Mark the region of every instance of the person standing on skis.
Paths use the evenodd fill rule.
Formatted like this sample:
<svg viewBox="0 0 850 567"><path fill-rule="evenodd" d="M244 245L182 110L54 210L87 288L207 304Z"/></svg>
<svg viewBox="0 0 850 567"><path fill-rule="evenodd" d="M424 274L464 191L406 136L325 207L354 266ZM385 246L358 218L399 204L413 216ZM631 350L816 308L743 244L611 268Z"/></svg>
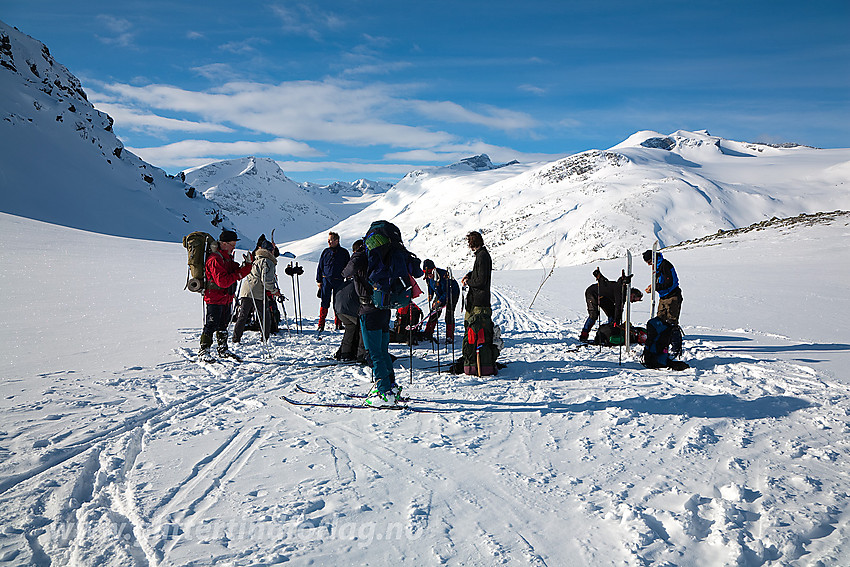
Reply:
<svg viewBox="0 0 850 567"><path fill-rule="evenodd" d="M424 277L427 283L430 308L430 314L423 333L433 341L433 333L436 327L444 306L446 309L445 323L446 327L446 343L454 341L455 310L460 294L460 289L457 281L449 276L447 270L437 268L432 260L426 259L423 263Z"/></svg>
<svg viewBox="0 0 850 567"><path fill-rule="evenodd" d="M262 235L258 242L254 254L254 259L252 268L240 292L239 312L234 326L233 341L236 345L240 342L246 326L252 315L256 312L259 323L262 327L261 332L262 340L267 341L272 329L272 318L268 308L269 303L282 296L278 284L276 274L277 257L279 256L279 249Z"/></svg>
<svg viewBox="0 0 850 567"><path fill-rule="evenodd" d="M316 280L319 291L318 296L321 300L317 332L324 331L326 318L337 289L342 286L343 282L342 272L350 260L350 254L345 248L340 246L340 236L335 232L328 232L328 247L322 253L317 268ZM336 329L339 329L342 323L335 314Z"/></svg>
<svg viewBox="0 0 850 567"><path fill-rule="evenodd" d="M250 273L252 266L250 255L245 255L245 260L241 266L233 260L233 252L239 239L236 233L230 230L223 230L217 242L213 244L205 264L206 286L204 291L205 313L205 321L200 340L200 348L199 359L206 362L214 360L210 352L215 334L218 345L218 354L222 357L236 357L228 349L228 328L231 318L232 305L236 289L236 283Z"/></svg>
<svg viewBox="0 0 850 567"><path fill-rule="evenodd" d="M656 316L663 320L672 327L671 346L670 355L675 358L681 357L682 351L682 331L679 325L679 320L683 298L676 271L672 263L662 257L662 253L656 252L655 279L655 290L659 296L659 302ZM647 265L652 266L652 250L646 250L642 256ZM651 293L652 285L650 284L645 291Z"/></svg>
<svg viewBox="0 0 850 567"><path fill-rule="evenodd" d="M600 315L600 310L604 312L608 319L608 323L618 326L622 323L622 316L624 308L624 292L630 278L624 274L615 282L608 280L597 267L593 273L596 283L590 285L585 292L588 315L579 337L580 342L589 342L589 334ZM643 294L637 288L630 288L630 303L641 301Z"/></svg>

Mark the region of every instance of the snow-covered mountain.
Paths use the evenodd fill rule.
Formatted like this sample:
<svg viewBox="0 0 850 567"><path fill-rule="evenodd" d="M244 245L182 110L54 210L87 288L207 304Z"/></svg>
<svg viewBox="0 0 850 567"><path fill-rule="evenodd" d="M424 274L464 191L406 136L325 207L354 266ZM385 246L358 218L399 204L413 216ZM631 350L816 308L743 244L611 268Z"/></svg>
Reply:
<svg viewBox="0 0 850 567"><path fill-rule="evenodd" d="M362 236L372 221L383 218L397 223L412 250L421 257L431 257L443 264L456 265L468 258L464 235L470 230L482 230L497 268L514 269L572 265L624 255L626 250L646 249L656 239L664 246L771 218L847 208L850 198L850 149L816 149L787 143L781 146L736 142L701 132L678 131L668 135L642 130L607 151L590 150L549 163L510 164L494 169L455 165L412 172L373 205L336 225L344 244ZM298 253L314 256L323 248L322 234L289 247Z"/></svg>
<svg viewBox="0 0 850 567"><path fill-rule="evenodd" d="M318 227L331 226L343 218L319 200L315 198L299 184L288 178L275 161L269 158L251 157L216 162L184 171L178 176L223 210L240 234L246 235L248 239L256 239L262 232L270 237L271 230L276 229L275 240L295 240L315 234Z"/></svg>
<svg viewBox="0 0 850 567"><path fill-rule="evenodd" d="M392 188L393 184L388 182L373 181L365 179L360 179L353 182L338 181L327 185L322 185L309 182L302 182L300 185L307 190L316 195L335 194L364 195L378 194L385 193Z"/></svg>
<svg viewBox="0 0 850 567"><path fill-rule="evenodd" d="M190 187L127 151L112 130L113 119L92 107L78 79L53 58L45 45L0 21L0 177L0 210L13 214L106 234L158 240L178 240L189 231L201 229L216 232L227 225L227 219L215 204L196 194L191 196Z"/></svg>

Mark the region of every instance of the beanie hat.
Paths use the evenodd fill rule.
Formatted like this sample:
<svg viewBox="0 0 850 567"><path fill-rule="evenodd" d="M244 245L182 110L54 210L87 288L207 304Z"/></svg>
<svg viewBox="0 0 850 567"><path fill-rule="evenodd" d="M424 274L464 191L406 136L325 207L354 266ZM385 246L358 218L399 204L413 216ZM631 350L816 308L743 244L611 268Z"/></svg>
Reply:
<svg viewBox="0 0 850 567"><path fill-rule="evenodd" d="M231 242L238 241L239 239L235 231L229 230L223 230L218 240L221 242Z"/></svg>
<svg viewBox="0 0 850 567"><path fill-rule="evenodd" d="M422 265L424 271L425 270L430 270L435 268L435 265L433 261L429 259L425 259Z"/></svg>
<svg viewBox="0 0 850 567"><path fill-rule="evenodd" d="M647 250L642 254L643 259L646 263L650 263L652 260L652 254L653 256L652 250Z"/></svg>

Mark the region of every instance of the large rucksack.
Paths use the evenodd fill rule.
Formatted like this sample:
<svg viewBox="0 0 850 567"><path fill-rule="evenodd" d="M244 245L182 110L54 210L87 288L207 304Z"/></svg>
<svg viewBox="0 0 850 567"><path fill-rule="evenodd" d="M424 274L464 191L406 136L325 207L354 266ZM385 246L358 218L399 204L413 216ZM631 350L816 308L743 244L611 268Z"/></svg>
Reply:
<svg viewBox="0 0 850 567"><path fill-rule="evenodd" d="M209 234L201 231L197 231L188 235L183 238L183 246L188 250L188 272L186 285L184 289L195 292L203 293L206 287L205 264L208 254L215 250L217 243L216 239Z"/></svg>
<svg viewBox="0 0 850 567"><path fill-rule="evenodd" d="M396 309L410 304L412 298L414 278L422 275L418 258L406 249L402 241L400 230L391 222L380 220L371 224L364 241L367 251L368 268L366 277L373 288L372 302L378 309Z"/></svg>
<svg viewBox="0 0 850 567"><path fill-rule="evenodd" d="M606 323L600 325L595 338L593 344L600 344L604 346L620 346L625 344L625 336L624 325L620 325L616 326L612 324ZM645 328L630 325L630 344L646 344L647 332Z"/></svg>
<svg viewBox="0 0 850 567"><path fill-rule="evenodd" d="M648 368L671 368L675 370L683 370L689 367L687 363L675 360L670 357L668 352L672 337L673 327L659 317L654 317L647 322L646 333L646 340L643 353L641 359L641 363Z"/></svg>

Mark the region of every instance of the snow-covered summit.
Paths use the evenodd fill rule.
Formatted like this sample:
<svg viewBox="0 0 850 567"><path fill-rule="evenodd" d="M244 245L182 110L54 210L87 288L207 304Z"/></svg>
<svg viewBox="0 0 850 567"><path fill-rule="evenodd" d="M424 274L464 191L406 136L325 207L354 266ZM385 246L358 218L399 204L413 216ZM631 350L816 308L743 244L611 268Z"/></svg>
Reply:
<svg viewBox="0 0 850 567"><path fill-rule="evenodd" d="M271 229L277 229L276 239L298 239L314 234L318 226L329 226L340 220L340 216L316 199L299 184L289 179L274 159L250 156L241 158L216 162L184 171L179 176L225 212L239 233L253 240L262 233L270 234Z"/></svg>
<svg viewBox="0 0 850 567"><path fill-rule="evenodd" d="M609 150L590 150L547 163L509 165L481 171L448 166L411 172L380 200L335 227L345 241L361 237L372 221L381 218L397 223L413 252L450 266L469 262L463 236L470 230L482 230L497 268L514 269L572 265L625 255L625 251L648 248L656 238L663 246L772 218L846 208L850 198L850 149L825 150L793 145L784 147L734 141L710 135L707 131L693 132L681 130L668 134L642 130ZM316 255L323 244L317 237L293 246L302 253Z"/></svg>
<svg viewBox="0 0 850 567"><path fill-rule="evenodd" d="M500 168L509 165L520 163L515 160L505 164L493 164L490 158L487 154L480 154L472 157L462 159L458 162L447 166L447 169L454 170L486 171Z"/></svg>
<svg viewBox="0 0 850 567"><path fill-rule="evenodd" d="M113 132L113 119L91 106L78 79L52 56L44 44L0 21L0 122L0 206L4 212L100 233L149 239L174 241L193 230L214 231L227 225L227 219L215 205L201 196L192 197L188 186L126 150Z"/></svg>
<svg viewBox="0 0 850 567"><path fill-rule="evenodd" d="M353 182L337 181L327 185L323 185L309 182L302 182L301 186L317 195L323 195L328 193L337 195L373 195L385 193L392 188L393 184L388 182L373 181L361 178Z"/></svg>

